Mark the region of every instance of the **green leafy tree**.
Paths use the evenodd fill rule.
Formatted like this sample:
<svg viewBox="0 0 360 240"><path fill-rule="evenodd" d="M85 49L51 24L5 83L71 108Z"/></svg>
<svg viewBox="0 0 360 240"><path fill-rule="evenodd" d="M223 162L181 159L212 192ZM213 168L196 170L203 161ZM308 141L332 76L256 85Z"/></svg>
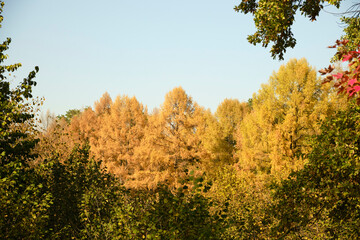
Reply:
<svg viewBox="0 0 360 240"><path fill-rule="evenodd" d="M36 85L34 79L38 70L37 66L16 88L12 89L8 80L12 72L16 71L22 65L18 63L11 65L0 65L0 169L0 239L39 239L46 235L46 231L43 227L47 220L46 213L50 203L50 195L44 191L41 178L34 169L30 168L29 163L36 157L31 152L37 141L33 136L34 130L34 113L32 98L32 87ZM7 38L0 46L0 64L6 60L7 56L4 52L8 49L11 39ZM3 10L4 2L0 0L0 14ZM0 16L0 24L4 17Z"/></svg>
<svg viewBox="0 0 360 240"><path fill-rule="evenodd" d="M124 204L118 209L117 216L118 221L124 228L124 234L121 239L204 239L219 239L222 229L220 224L221 220L213 217L210 213L210 199L204 197L202 188L204 177L195 177L194 173L190 172L186 178L182 179L182 185L175 189L168 185L164 184L158 185L156 189L148 190L141 189L139 190L129 190L126 194Z"/></svg>
<svg viewBox="0 0 360 240"><path fill-rule="evenodd" d="M297 44L291 28L295 20L296 13L299 12L311 21L315 21L323 7L327 3L339 8L342 0L318 0L320 1L306 0L297 1L291 0L242 0L240 4L234 8L236 11L246 14L250 13L254 16L254 20L256 31L253 35L248 36L248 40L250 43L255 45L261 43L263 47L268 47L269 44L272 44L270 52L273 59L277 57L282 60L287 48L291 47L292 48ZM358 13L358 4L354 4L351 10L349 9L348 13L354 12L358 14L343 17L342 21L348 26L345 29L345 37L355 42L359 42Z"/></svg>
<svg viewBox="0 0 360 240"><path fill-rule="evenodd" d="M73 238L82 239L113 239L109 236L115 235L117 227L112 216L115 212L121 190L119 182L111 175L106 172L101 166L101 162L89 157L89 145L80 146L74 148L70 156L66 159L61 159L54 154L52 158L44 160L41 172L45 179L44 186L51 195L52 203L48 211L48 218L46 228L50 237L57 239L69 239Z"/></svg>
<svg viewBox="0 0 360 240"><path fill-rule="evenodd" d="M221 226L221 235L219 239L264 239L268 234L268 227L264 224L263 219L265 219L265 211L270 199L270 190L264 185L264 181L255 178L262 176L256 176L253 174L244 174L238 171L232 166L226 166L216 172L216 176L212 176L211 187L204 195L212 202L210 209L209 210L212 216L217 219L218 222Z"/></svg>

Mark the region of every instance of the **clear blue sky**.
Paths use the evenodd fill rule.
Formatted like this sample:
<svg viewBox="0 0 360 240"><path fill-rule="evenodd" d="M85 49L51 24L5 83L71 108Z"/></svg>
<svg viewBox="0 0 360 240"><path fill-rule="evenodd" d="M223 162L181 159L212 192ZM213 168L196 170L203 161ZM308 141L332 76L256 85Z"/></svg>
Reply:
<svg viewBox="0 0 360 240"><path fill-rule="evenodd" d="M338 26L339 18L323 11L316 22L311 22L301 16L297 17L293 28L298 44L294 49L289 49L285 56L285 60L280 62L271 58L268 49L251 45L247 42L246 37L254 32L252 17L235 12L233 8L241 0L184 0L180 1L168 0L105 0L101 1L85 0L63 0L59 1L45 0L5 0L3 27L0 32L0 40L11 37L12 41L8 54L10 63L21 62L24 68L16 73L18 81L37 65L41 68L36 80L38 84L35 88L34 95L45 97L44 112L48 109L56 114L63 114L69 109L91 106L105 91L109 92L113 99L119 94L133 95L150 109L162 105L165 94L175 87L180 86L201 105L214 111L225 98L236 98L245 101L258 91L262 83L266 83L270 75L291 58L299 58L306 57L310 63L318 69L328 65L334 50L325 48L341 36L343 30ZM343 10L353 2L345 0ZM329 11L338 11L333 8L325 8Z"/></svg>

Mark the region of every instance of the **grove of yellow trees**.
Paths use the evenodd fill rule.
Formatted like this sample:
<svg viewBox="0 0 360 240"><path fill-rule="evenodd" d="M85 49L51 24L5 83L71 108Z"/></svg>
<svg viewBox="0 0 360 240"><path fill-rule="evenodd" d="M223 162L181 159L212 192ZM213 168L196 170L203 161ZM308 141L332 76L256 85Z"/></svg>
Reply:
<svg viewBox="0 0 360 240"><path fill-rule="evenodd" d="M214 113L200 106L181 87L177 87L166 94L162 105L150 112L134 97L119 95L113 100L107 92L91 107L80 110L73 109L56 118L47 113L37 130L32 128L33 120L24 125L30 131L19 128L21 124L7 125L8 131L3 133L4 157L2 172L1 201L5 207L6 218L0 220L0 236L19 238L25 234L15 231L15 227L7 227L10 223L29 229L26 233L31 239L42 238L48 234L65 239L76 236L86 239L90 236L126 239L152 238L157 239L268 239L291 236L330 238L334 236L357 235L358 175L358 107L354 107L329 84L322 84L313 67L304 59L292 59L271 76L266 84L245 103L235 99L225 99ZM13 144L10 135L21 142L20 136L26 136L31 146L26 145L26 159L10 154ZM33 212L26 201L18 198L38 204ZM20 215L33 217L33 219L18 220ZM343 219L348 221L346 229L341 227ZM24 187L22 179L28 179L29 186ZM24 194L16 194L12 188L22 190Z"/></svg>
<svg viewBox="0 0 360 240"><path fill-rule="evenodd" d="M322 85L313 67L304 59L292 59L271 76L269 80L249 102L240 102L236 99L225 99L219 106L214 114L200 106L180 87L175 88L167 94L160 108L148 113L147 108L134 97L119 96L113 101L107 92L94 105L94 109L90 108L85 109L79 114L72 117L69 122L59 119L43 133L41 145L43 155L50 151L63 155L70 154L70 149L81 142L89 142L91 155L100 160L109 171L116 174L126 186L133 188L154 188L160 183L166 183L174 186L191 171L201 175L206 172L207 176L216 176L216 172L227 166L235 167L239 175L244 174L264 175L284 179L291 171L301 169L306 161L301 154L312 150L306 138L320 133L320 122L345 105L342 97L336 95L331 85Z"/></svg>

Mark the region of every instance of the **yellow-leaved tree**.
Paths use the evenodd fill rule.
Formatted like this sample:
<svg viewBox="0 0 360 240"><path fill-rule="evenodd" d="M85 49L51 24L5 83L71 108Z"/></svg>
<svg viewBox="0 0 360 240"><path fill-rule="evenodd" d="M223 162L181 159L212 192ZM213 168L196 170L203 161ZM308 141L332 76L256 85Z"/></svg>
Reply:
<svg viewBox="0 0 360 240"><path fill-rule="evenodd" d="M103 107L97 108L96 104L97 113L102 112L101 122L98 123L99 128L95 135L97 136L91 142L91 150L94 154L96 158L103 160L108 169L119 176L125 181L129 174L133 174L135 161L134 156L134 151L140 144L140 142L144 135L144 130L147 124L147 110L143 105L139 103L135 97L131 98L125 95L126 96L118 96L112 104L111 102L108 109L105 113Z"/></svg>
<svg viewBox="0 0 360 240"><path fill-rule="evenodd" d="M336 102L342 101L340 97L336 97L333 90L329 86L321 85L321 80L317 77L316 70L307 63L306 59L292 59L286 65L282 65L278 71L271 76L268 83L263 85L258 93L254 94L252 103L253 111L245 117L237 131L237 139L239 151L236 153L239 160L238 165L240 169L270 174L279 177L285 177L292 170L298 169L302 167L305 160L300 158L300 153L306 153L311 147L306 141L307 137L319 133L320 121L328 116L339 107Z"/></svg>
<svg viewBox="0 0 360 240"><path fill-rule="evenodd" d="M236 144L236 140L234 136L238 125L242 120L245 115L249 110L248 103L242 103L236 99L225 99L218 107L216 111L214 117L210 114L207 115L208 127L206 132L204 136L204 144L206 148L211 154L211 165L220 166L224 164L229 164L233 163L233 156L235 152Z"/></svg>
<svg viewBox="0 0 360 240"><path fill-rule="evenodd" d="M149 122L148 126L145 130L144 138L136 152L136 158L138 162L138 168L133 177L132 181L128 183L129 186L154 188L158 183L167 182L171 185L176 183L188 170L195 168L203 158L207 158L207 153L202 146L201 137L204 133L205 129L205 121L204 116L205 110L191 99L180 86L166 94L164 103L161 107L160 111L155 111L149 118Z"/></svg>

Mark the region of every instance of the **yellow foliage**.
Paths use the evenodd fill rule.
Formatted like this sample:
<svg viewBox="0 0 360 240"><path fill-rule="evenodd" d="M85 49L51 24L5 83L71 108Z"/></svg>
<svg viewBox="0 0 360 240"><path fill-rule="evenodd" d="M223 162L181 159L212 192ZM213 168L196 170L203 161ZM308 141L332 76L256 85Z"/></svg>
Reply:
<svg viewBox="0 0 360 240"><path fill-rule="evenodd" d="M135 97L130 98L127 96L118 96L113 103L102 105L107 107L98 107L100 104L96 105L97 113L101 114L98 118L97 124L98 129L92 138L90 135L90 142L91 150L94 154L96 158L103 160L105 164L111 172L115 173L125 181L128 175L133 173L136 164L137 164L134 158L134 150L139 146L144 134L144 129L147 124L147 110L139 103ZM106 101L99 101L103 103Z"/></svg>
<svg viewBox="0 0 360 240"><path fill-rule="evenodd" d="M177 180L182 176L187 169L191 169L203 159L207 157L207 153L204 149L201 142L201 137L205 132L204 109L194 103L191 97L187 95L181 87L179 87L166 94L164 102L159 112L154 113L149 119L148 127L145 130L145 136L140 146L136 151L136 158L139 163L137 175L133 175L133 182L127 183L133 187L135 182L139 182L138 176L143 177L142 184L148 187L156 186L157 183L166 181L170 184L176 184ZM150 176L145 180L143 175Z"/></svg>
<svg viewBox="0 0 360 240"><path fill-rule="evenodd" d="M249 107L247 103L241 103L236 99L225 99L218 107L214 117L209 111L206 115L206 119L208 127L204 136L204 145L209 152L211 152L211 166L221 166L224 164L229 164L233 163L233 156L235 152L236 142L234 135L238 125L242 120L245 115L249 112Z"/></svg>
<svg viewBox="0 0 360 240"><path fill-rule="evenodd" d="M292 170L298 169L302 167L305 160L299 157L299 153L304 153L310 150L311 146L306 143L306 137L319 133L320 122L338 108L336 102L341 101L335 94L333 90L327 86L322 85L320 80L317 76L315 69L311 67L305 59L292 59L286 65L282 65L278 71L271 76L268 83L263 85L257 94L253 96L253 111L245 117L238 130L236 136L239 150L237 156L239 160L238 167L243 170L268 173L278 177L285 177Z"/></svg>

